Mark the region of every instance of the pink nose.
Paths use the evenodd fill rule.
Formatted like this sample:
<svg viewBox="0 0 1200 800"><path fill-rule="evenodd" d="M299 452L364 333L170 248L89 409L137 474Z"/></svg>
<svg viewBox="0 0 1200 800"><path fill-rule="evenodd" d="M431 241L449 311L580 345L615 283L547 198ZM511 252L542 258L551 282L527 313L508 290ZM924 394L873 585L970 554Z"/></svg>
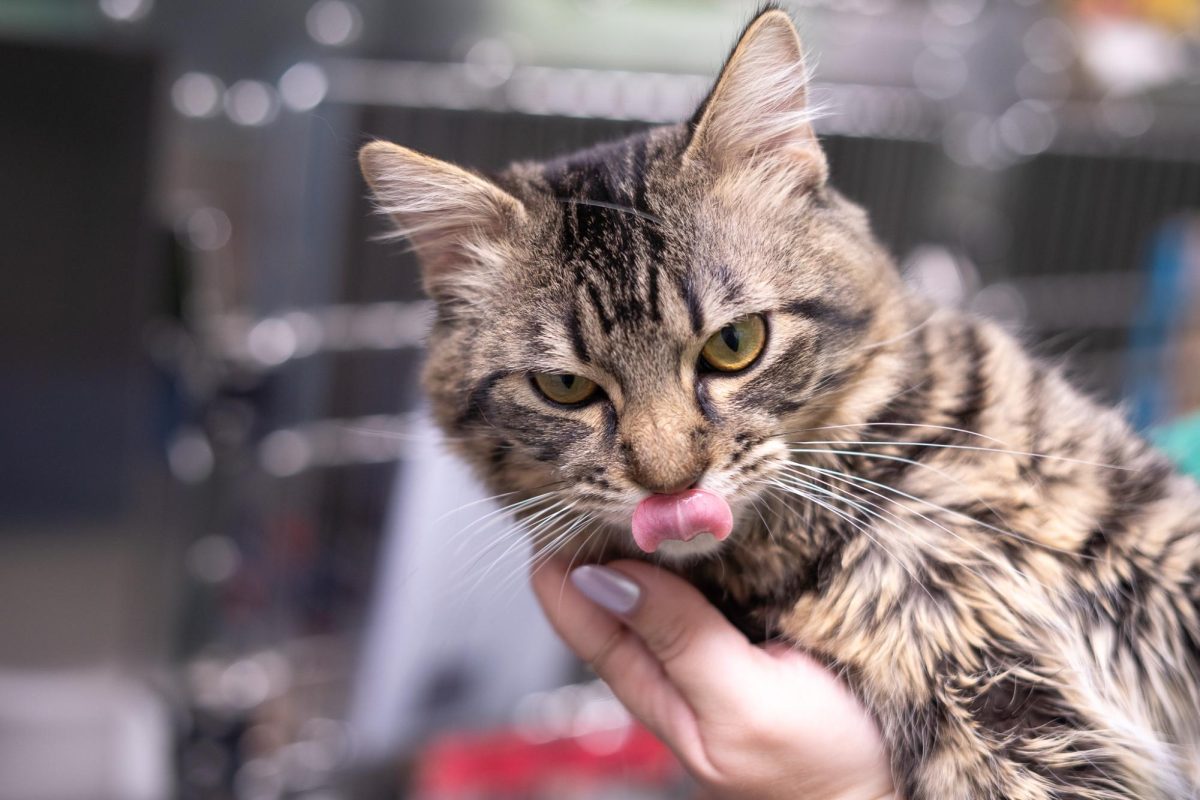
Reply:
<svg viewBox="0 0 1200 800"><path fill-rule="evenodd" d="M632 525L633 539L640 549L647 553L654 553L663 541L669 540L688 541L703 533L711 534L719 541L725 539L732 531L732 512L724 498L710 491L699 489L670 494L654 494L639 503L633 514Z"/></svg>
<svg viewBox="0 0 1200 800"><path fill-rule="evenodd" d="M672 495L681 493L690 489L694 486L699 477L680 480L673 485L653 485L643 482L643 486L648 490L658 495Z"/></svg>

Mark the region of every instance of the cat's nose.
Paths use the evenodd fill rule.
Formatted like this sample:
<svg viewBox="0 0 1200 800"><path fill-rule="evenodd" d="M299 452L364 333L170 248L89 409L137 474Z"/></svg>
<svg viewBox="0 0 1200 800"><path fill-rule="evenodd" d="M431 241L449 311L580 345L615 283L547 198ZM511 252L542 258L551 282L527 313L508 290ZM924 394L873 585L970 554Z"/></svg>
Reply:
<svg viewBox="0 0 1200 800"><path fill-rule="evenodd" d="M655 494L674 494L695 488L706 472L708 466L694 453L687 453L688 458L665 459L661 460L650 458L639 459L635 457L629 465L629 477L641 487Z"/></svg>
<svg viewBox="0 0 1200 800"><path fill-rule="evenodd" d="M703 476L708 466L708 458L704 429L696 411L681 397L676 403L660 397L655 404L631 409L621 419L621 445L629 479L652 493L672 494L692 488Z"/></svg>
<svg viewBox="0 0 1200 800"><path fill-rule="evenodd" d="M669 483L656 482L642 478L635 478L642 487L655 494L676 494L694 488L703 476L704 471L702 469L690 478L686 478Z"/></svg>

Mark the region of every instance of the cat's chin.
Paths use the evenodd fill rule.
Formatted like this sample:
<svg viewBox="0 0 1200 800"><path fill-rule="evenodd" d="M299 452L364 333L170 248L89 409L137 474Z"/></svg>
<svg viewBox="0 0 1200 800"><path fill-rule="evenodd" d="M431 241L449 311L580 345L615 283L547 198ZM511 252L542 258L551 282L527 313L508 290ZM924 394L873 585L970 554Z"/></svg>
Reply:
<svg viewBox="0 0 1200 800"><path fill-rule="evenodd" d="M674 540L661 541L653 554L656 558L675 564L682 564L715 555L722 548L722 542L709 533L701 533L688 541Z"/></svg>

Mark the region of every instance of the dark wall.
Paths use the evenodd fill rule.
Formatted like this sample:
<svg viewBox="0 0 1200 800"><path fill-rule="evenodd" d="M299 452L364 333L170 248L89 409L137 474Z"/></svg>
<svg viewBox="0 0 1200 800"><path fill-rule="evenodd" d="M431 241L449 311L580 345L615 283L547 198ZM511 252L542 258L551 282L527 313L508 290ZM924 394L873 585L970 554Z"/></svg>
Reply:
<svg viewBox="0 0 1200 800"><path fill-rule="evenodd" d="M0 43L0 286L0 515L7 517L77 515L116 511L122 504L132 453L139 378L144 377L139 340L154 282L150 274L146 207L154 68L150 58L44 45Z"/></svg>

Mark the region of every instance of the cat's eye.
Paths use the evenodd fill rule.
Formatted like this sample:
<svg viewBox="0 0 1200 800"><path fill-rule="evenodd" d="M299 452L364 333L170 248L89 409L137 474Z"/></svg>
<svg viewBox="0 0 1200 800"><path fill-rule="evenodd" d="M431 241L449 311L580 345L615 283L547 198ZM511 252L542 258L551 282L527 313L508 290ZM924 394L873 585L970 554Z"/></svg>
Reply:
<svg viewBox="0 0 1200 800"><path fill-rule="evenodd" d="M533 383L543 395L554 402L565 405L577 405L591 398L598 390L597 384L590 380L581 376L569 374L545 373L538 373L533 375Z"/></svg>
<svg viewBox="0 0 1200 800"><path fill-rule="evenodd" d="M761 315L752 314L727 324L709 338L705 344L701 354L702 362L713 369L725 372L735 372L744 369L754 362L765 346L766 340L766 321Z"/></svg>

